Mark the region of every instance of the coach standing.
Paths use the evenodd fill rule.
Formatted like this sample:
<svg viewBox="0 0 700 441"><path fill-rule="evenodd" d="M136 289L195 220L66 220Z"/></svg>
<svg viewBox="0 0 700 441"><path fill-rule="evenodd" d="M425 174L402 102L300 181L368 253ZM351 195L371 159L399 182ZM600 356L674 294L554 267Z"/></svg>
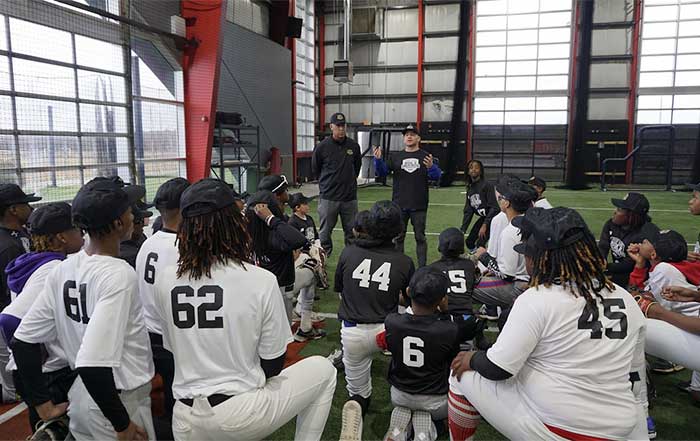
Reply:
<svg viewBox="0 0 700 441"><path fill-rule="evenodd" d="M381 177L387 176L391 170L393 174L393 187L392 196L393 202L397 203L402 210L403 233L397 238L396 243L398 249L403 252L406 233L409 220L413 226L419 267L426 266L427 250L427 243L425 234L429 196L429 179L435 181L439 180L442 172L434 162L431 154L420 148L420 137L417 127L410 123L402 132L405 150L392 152L386 162L382 157L382 148L374 148L375 168L376 174Z"/></svg>
<svg viewBox="0 0 700 441"><path fill-rule="evenodd" d="M337 222L338 214L340 216L344 232L346 246L352 235L352 225L358 210L357 197L357 180L361 167L361 152L357 142L346 136L346 117L341 113L336 113L331 116L330 123L332 134L317 145L313 152L312 161L312 167L319 180L320 196L318 206L320 222L320 235L321 245L329 257L333 246L331 234Z"/></svg>

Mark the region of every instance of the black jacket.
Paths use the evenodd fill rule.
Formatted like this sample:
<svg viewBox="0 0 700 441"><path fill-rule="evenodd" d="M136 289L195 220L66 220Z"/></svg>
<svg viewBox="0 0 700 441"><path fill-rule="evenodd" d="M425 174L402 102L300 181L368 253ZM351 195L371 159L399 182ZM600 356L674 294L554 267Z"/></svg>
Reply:
<svg viewBox="0 0 700 441"><path fill-rule="evenodd" d="M319 180L320 197L325 200L344 202L357 200L357 180L361 167L361 154L359 145L353 140L347 137L341 142L336 141L331 137L327 137L314 148L312 159L312 170Z"/></svg>
<svg viewBox="0 0 700 441"><path fill-rule="evenodd" d="M464 209L464 219L463 223L465 227L469 225L474 214L480 217L484 218L484 224L490 226L491 221L500 211L495 195L494 186L489 182L482 179L468 187Z"/></svg>
<svg viewBox="0 0 700 441"><path fill-rule="evenodd" d="M645 239L651 239L658 233L659 229L655 224L648 222L636 229L632 229L627 226L623 226L615 225L612 220L608 220L602 230L599 243L599 248L601 252L606 259L610 253L613 261L607 264L607 272L610 276L613 282L623 287L627 287L629 283L629 277L634 268L635 262L627 255L627 247L633 243L640 243Z"/></svg>
<svg viewBox="0 0 700 441"><path fill-rule="evenodd" d="M258 256L259 265L273 273L277 277L279 286L283 287L295 283L295 272L293 251L302 248L307 245L307 240L304 235L284 220L277 217L273 217L270 223L270 230L269 240L266 248L268 251L262 256Z"/></svg>
<svg viewBox="0 0 700 441"><path fill-rule="evenodd" d="M24 231L18 231L0 227L0 311L10 303L10 291L7 282L7 277L5 270L9 263L16 258L25 253L30 251L30 236Z"/></svg>

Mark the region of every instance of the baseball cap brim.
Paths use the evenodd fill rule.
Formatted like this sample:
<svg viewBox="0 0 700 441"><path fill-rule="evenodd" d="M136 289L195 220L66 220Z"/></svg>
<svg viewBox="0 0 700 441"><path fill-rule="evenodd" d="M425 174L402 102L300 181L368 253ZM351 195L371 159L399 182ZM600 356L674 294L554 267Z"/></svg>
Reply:
<svg viewBox="0 0 700 441"><path fill-rule="evenodd" d="M416 134L417 135L419 135L419 133L417 129L405 129L403 130L402 131L402 135L406 135L408 132L412 132Z"/></svg>
<svg viewBox="0 0 700 441"><path fill-rule="evenodd" d="M43 199L41 198L43 197L35 196L35 193L30 193L25 196L25 197L10 201L8 205L18 204L29 203L37 202Z"/></svg>
<svg viewBox="0 0 700 441"><path fill-rule="evenodd" d="M611 198L611 203L616 207L629 210L631 209L626 200L622 199Z"/></svg>
<svg viewBox="0 0 700 441"><path fill-rule="evenodd" d="M516 244L513 248L513 250L520 254L531 257L533 257L536 255L537 249L529 244L525 242L520 242L522 243Z"/></svg>
<svg viewBox="0 0 700 441"><path fill-rule="evenodd" d="M123 191L127 194L129 205L133 205L134 204L145 196L146 191L145 187L134 185L129 185L122 188Z"/></svg>

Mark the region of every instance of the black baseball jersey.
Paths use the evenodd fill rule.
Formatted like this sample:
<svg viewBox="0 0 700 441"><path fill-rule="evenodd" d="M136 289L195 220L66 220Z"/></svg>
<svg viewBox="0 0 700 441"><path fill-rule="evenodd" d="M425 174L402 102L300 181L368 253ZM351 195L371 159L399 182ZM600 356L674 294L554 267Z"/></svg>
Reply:
<svg viewBox="0 0 700 441"><path fill-rule="evenodd" d="M632 243L642 243L644 239L651 239L658 233L659 229L655 224L648 222L636 229L632 229L626 226L615 225L612 220L608 220L602 230L599 242L599 249L606 259L610 253L613 262L608 263L607 270L613 282L623 287L627 286L629 282L629 277L634 268L634 261L627 255L627 247Z"/></svg>
<svg viewBox="0 0 700 441"><path fill-rule="evenodd" d="M356 323L382 323L388 314L397 310L400 293L405 291L414 272L414 265L411 259L404 254L395 250L392 243L378 247L364 248L355 244L345 247L339 258L335 275L335 290L341 294L341 301L338 314L340 319Z"/></svg>
<svg viewBox="0 0 700 441"><path fill-rule="evenodd" d="M493 218L500 212L500 208L496 199L494 186L489 182L482 179L472 185L467 187L467 193L465 205L463 210L465 215L464 220L465 228L469 225L474 214L480 218L484 218L485 225L490 225Z"/></svg>
<svg viewBox="0 0 700 441"><path fill-rule="evenodd" d="M459 350L459 337L458 326L446 315L436 314L428 316L418 316L411 314L401 314L393 313L386 317L385 323L387 347L392 355L388 376L388 380L390 384L403 392L413 394L440 395L448 393L448 382L451 362Z"/></svg>
<svg viewBox="0 0 700 441"><path fill-rule="evenodd" d="M320 238L313 218L307 214L306 219L301 218L294 213L289 220L289 224L302 233L310 243Z"/></svg>
<svg viewBox="0 0 700 441"><path fill-rule="evenodd" d="M444 272L450 280L450 289L448 293L448 310L450 314L461 315L473 313L472 304L472 297L476 275L476 268L474 264L471 260L462 258L444 258L444 257L430 265L432 267Z"/></svg>
<svg viewBox="0 0 700 441"><path fill-rule="evenodd" d="M420 149L414 152L398 151L390 152L389 158L386 162L388 167L393 173L393 181L392 200L398 204L404 210L427 210L429 199L428 176L428 170L423 163L424 159L430 154L427 151Z"/></svg>

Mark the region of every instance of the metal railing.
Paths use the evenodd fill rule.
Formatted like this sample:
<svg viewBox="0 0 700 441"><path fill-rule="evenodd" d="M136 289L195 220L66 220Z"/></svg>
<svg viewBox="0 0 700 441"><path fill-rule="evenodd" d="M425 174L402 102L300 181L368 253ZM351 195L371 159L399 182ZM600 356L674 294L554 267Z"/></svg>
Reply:
<svg viewBox="0 0 700 441"><path fill-rule="evenodd" d="M675 126L671 125L653 125L640 128L636 137L636 145L634 149L630 151L627 155L621 158L608 158L603 160L601 166L601 179L600 183L601 191L607 191L606 175L609 163L622 163L626 165L629 160L634 160L637 155L645 146L645 134L650 131L668 130L668 139L667 137L668 147L666 153L665 188L666 191L672 191L672 179L673 157L675 142Z"/></svg>

